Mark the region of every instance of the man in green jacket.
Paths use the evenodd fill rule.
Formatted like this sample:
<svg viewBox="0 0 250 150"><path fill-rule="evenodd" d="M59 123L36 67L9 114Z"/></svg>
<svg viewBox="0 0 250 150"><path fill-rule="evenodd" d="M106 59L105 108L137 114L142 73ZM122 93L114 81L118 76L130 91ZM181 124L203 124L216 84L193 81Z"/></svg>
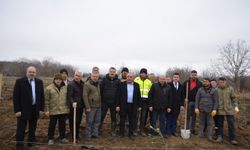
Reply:
<svg viewBox="0 0 250 150"><path fill-rule="evenodd" d="M83 92L83 97L86 110L86 136L86 140L90 140L92 138L98 138L99 132L98 130L101 123L101 101L100 86L98 81L99 77L99 73L93 73L92 72L91 77L84 85Z"/></svg>
<svg viewBox="0 0 250 150"><path fill-rule="evenodd" d="M223 138L223 130L224 118L226 117L228 125L228 132L230 143L234 145L236 145L239 143L234 139L236 139L235 135L234 118L234 114L238 113L239 112L238 103L233 88L227 85L226 79L224 77L220 77L218 83L218 92L219 98L218 117L218 127L219 127L218 131L218 135L217 142L221 142L223 141L222 136Z"/></svg>

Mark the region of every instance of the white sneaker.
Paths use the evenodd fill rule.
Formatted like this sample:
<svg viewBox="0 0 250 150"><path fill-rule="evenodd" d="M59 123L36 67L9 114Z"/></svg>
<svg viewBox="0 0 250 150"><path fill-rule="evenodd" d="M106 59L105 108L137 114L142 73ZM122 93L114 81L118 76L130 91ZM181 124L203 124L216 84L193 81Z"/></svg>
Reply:
<svg viewBox="0 0 250 150"><path fill-rule="evenodd" d="M68 140L65 138L64 138L60 140L60 143L64 144L68 143Z"/></svg>
<svg viewBox="0 0 250 150"><path fill-rule="evenodd" d="M48 145L53 145L54 144L54 140L49 140L48 143Z"/></svg>

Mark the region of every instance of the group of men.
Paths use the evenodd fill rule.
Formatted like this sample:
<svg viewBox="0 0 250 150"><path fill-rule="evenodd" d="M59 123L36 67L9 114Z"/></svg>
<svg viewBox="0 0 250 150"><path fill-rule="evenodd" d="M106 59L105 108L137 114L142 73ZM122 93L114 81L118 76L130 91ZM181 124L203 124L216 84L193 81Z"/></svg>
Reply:
<svg viewBox="0 0 250 150"><path fill-rule="evenodd" d="M118 77L116 68L110 66L108 74L104 77L100 79L99 68L94 66L90 76L83 82L81 72L76 71L72 81L68 81L68 73L66 69L62 69L59 73L54 76L53 83L46 87L45 92L42 80L36 78L36 68L32 66L27 68L26 76L16 80L13 95L14 111L17 118L16 145L16 149L23 149L24 143L25 129L28 122L29 126L28 146L33 147L38 147L35 143L35 133L38 119L41 114L49 117L50 121L48 131L48 145L54 144L54 133L57 121L59 121L60 143L68 143L65 133L66 120L69 118L69 123L72 139L74 131L74 121L76 121L76 142L79 142L79 130L84 110L86 114L86 121L85 140L90 140L100 136L106 115L109 109L111 116L111 135L116 136L117 117L119 120L119 135L122 139L125 135L125 122L128 121L128 136L132 141L139 134L145 137L149 131L145 129L148 123L154 128L157 128L157 122L159 117L160 132L164 137L173 136L177 136L177 121L180 111L184 110L184 105L188 106L187 115L188 129L191 130L192 135L196 134L195 129L196 116L200 116L200 123L199 136L204 137L207 130L208 140L212 140L213 123L216 129L217 142L222 142L223 138L223 123L225 116L227 119L229 130L229 139L232 144L237 144L234 125L234 114L239 112L237 99L232 88L226 84L226 79L223 77L219 78L217 87L217 82L208 78L204 78L202 82L198 81L196 70L191 71L190 78L182 84L180 82L180 74L175 72L170 79L164 75L160 75L157 79L153 73L148 75L146 67L141 69L138 77L131 73L128 68L124 67L121 72L121 77ZM76 116L74 116L74 108L76 111ZM212 119L214 117L214 124Z"/></svg>

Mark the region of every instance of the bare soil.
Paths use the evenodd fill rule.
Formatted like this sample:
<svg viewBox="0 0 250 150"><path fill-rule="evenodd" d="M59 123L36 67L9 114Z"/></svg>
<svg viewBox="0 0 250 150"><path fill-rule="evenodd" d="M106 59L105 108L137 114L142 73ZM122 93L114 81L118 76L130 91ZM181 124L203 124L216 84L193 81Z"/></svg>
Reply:
<svg viewBox="0 0 250 150"><path fill-rule="evenodd" d="M101 149L105 150L114 149L142 149L140 150L153 149L157 150L160 149L250 149L250 129L249 124L243 127L236 124L236 128L237 140L239 141L239 145L235 146L230 144L228 141L227 132L227 127L225 131L224 143L209 142L206 138L199 138L198 136L194 136L187 140L183 140L180 136L177 137L171 136L167 138L163 139L158 136L149 136L143 137L139 135L134 139L136 140L131 140L127 137L121 138L118 136L113 138L110 134L110 126L109 124L110 120L109 116L108 116L103 127L103 131L101 136L97 139L94 139L90 141L85 141L84 136L85 117L83 117L82 126L80 132L81 135L80 142L75 145L73 145L71 138L67 138L70 140L69 144L63 145L59 143L58 139L55 140L55 145L51 146L47 146L47 136L48 124L49 120L47 118L43 118L39 119L36 133L37 141L40 150L49 150L47 149L56 150L60 150L83 149ZM12 101L0 100L0 116L1 120L0 125L0 150L8 150L15 149L15 141L16 119L13 110ZM56 131L56 136L58 135L58 131ZM67 132L69 132L68 128L67 124Z"/></svg>

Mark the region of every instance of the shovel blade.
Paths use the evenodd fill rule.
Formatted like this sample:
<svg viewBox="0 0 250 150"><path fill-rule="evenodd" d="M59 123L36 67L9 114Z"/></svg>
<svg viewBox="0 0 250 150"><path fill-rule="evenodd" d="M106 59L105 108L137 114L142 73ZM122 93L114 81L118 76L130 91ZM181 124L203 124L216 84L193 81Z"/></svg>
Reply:
<svg viewBox="0 0 250 150"><path fill-rule="evenodd" d="M181 129L181 137L184 139L189 139L190 137L190 132L191 134L190 130Z"/></svg>

